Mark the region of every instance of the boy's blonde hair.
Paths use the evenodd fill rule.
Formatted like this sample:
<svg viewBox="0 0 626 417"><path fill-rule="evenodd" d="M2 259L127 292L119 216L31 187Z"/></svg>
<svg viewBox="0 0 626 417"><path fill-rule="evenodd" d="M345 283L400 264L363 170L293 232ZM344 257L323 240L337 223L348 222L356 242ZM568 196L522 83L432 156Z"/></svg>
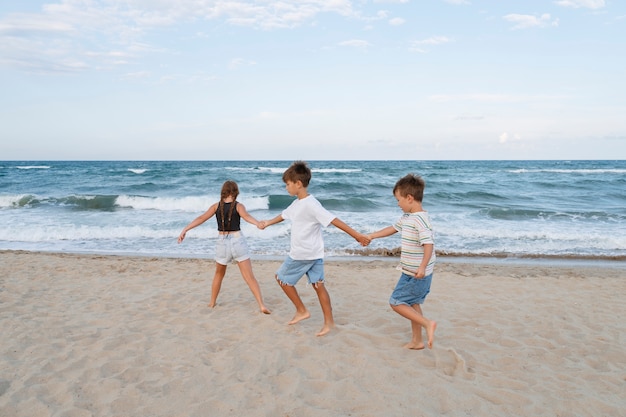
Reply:
<svg viewBox="0 0 626 417"><path fill-rule="evenodd" d="M285 183L289 181L294 183L298 181L301 181L303 187L308 187L310 181L312 176L311 171L306 162L302 161L295 161L283 174L282 178Z"/></svg>
<svg viewBox="0 0 626 417"><path fill-rule="evenodd" d="M393 189L394 196L397 193L403 197L410 195L417 201L422 202L425 186L425 182L420 176L413 174L408 174L397 181Z"/></svg>

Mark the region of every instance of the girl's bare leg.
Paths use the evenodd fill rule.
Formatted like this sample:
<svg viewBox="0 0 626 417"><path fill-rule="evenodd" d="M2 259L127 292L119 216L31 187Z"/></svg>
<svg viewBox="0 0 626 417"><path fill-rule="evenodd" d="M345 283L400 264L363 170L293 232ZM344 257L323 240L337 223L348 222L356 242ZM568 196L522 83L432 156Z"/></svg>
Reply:
<svg viewBox="0 0 626 417"><path fill-rule="evenodd" d="M259 306L261 312L265 314L271 314L270 310L265 306L263 301L261 292L260 287L253 273L250 259L248 259L237 263L243 278L249 287L255 298Z"/></svg>
<svg viewBox="0 0 626 417"><path fill-rule="evenodd" d="M208 306L212 308L215 307L216 303L226 271L227 265L222 265L216 262L216 266L215 273L212 283L211 300Z"/></svg>
<svg viewBox="0 0 626 417"><path fill-rule="evenodd" d="M432 348L434 341L434 335L437 324L435 321L425 318L421 313L421 307L418 312L414 307L402 304L397 306L391 305L392 309L402 316L412 321L412 329L414 324L415 324L426 329L428 340L428 347ZM412 335L415 337L415 330ZM419 330L420 336L421 338L421 330Z"/></svg>
<svg viewBox="0 0 626 417"><path fill-rule="evenodd" d="M319 282L313 285L313 289L314 288L317 294L324 317L324 325L320 331L315 335L322 336L330 332L331 329L335 326L332 311L332 307L330 298L329 294L326 289L323 282Z"/></svg>

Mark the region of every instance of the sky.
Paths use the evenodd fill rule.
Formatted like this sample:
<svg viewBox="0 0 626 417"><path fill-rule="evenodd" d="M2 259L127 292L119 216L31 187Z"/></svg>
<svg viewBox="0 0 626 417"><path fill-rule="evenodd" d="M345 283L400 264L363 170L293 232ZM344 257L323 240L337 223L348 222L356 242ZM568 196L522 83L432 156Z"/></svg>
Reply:
<svg viewBox="0 0 626 417"><path fill-rule="evenodd" d="M420 0L263 0L241 1L197 0L22 0L0 2L0 160L465 160L520 159L626 159L626 0Z"/></svg>

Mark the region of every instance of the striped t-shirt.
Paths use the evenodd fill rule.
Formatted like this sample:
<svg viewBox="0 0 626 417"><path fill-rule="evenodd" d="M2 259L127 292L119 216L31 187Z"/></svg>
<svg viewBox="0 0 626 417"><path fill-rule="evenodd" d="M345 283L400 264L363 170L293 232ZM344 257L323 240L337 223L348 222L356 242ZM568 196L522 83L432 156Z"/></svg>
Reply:
<svg viewBox="0 0 626 417"><path fill-rule="evenodd" d="M434 232L427 212L423 211L414 213L405 213L393 226L397 231L401 233L401 259L398 269L409 275L414 275L418 269L424 256L424 244L434 244ZM433 247L433 252L426 268L425 274L430 275L433 271L436 257Z"/></svg>

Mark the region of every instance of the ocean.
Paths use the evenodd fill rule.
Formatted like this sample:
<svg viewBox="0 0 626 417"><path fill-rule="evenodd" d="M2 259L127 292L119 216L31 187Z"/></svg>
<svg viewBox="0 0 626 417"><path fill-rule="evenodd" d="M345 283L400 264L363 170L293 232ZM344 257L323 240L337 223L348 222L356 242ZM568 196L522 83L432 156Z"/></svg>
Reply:
<svg viewBox="0 0 626 417"><path fill-rule="evenodd" d="M371 232L393 224L402 214L391 192L395 182L408 173L418 174L427 181L423 205L429 213L434 226L437 252L442 256L509 259L532 258L626 261L626 161L574 161L308 161L314 175L308 190L331 212L358 231ZM213 258L217 227L214 218L189 233L181 245L176 241L183 227L218 200L222 183L228 179L236 181L240 189L239 201L259 220L273 218L293 200L285 191L282 174L292 161L0 161L0 250L13 250ZM329 226L324 233L327 257L378 256L393 252L400 244L398 235L375 240L366 249L335 227ZM253 258L283 258L289 249L290 224L285 222L260 230L242 221L242 231L247 238Z"/></svg>

